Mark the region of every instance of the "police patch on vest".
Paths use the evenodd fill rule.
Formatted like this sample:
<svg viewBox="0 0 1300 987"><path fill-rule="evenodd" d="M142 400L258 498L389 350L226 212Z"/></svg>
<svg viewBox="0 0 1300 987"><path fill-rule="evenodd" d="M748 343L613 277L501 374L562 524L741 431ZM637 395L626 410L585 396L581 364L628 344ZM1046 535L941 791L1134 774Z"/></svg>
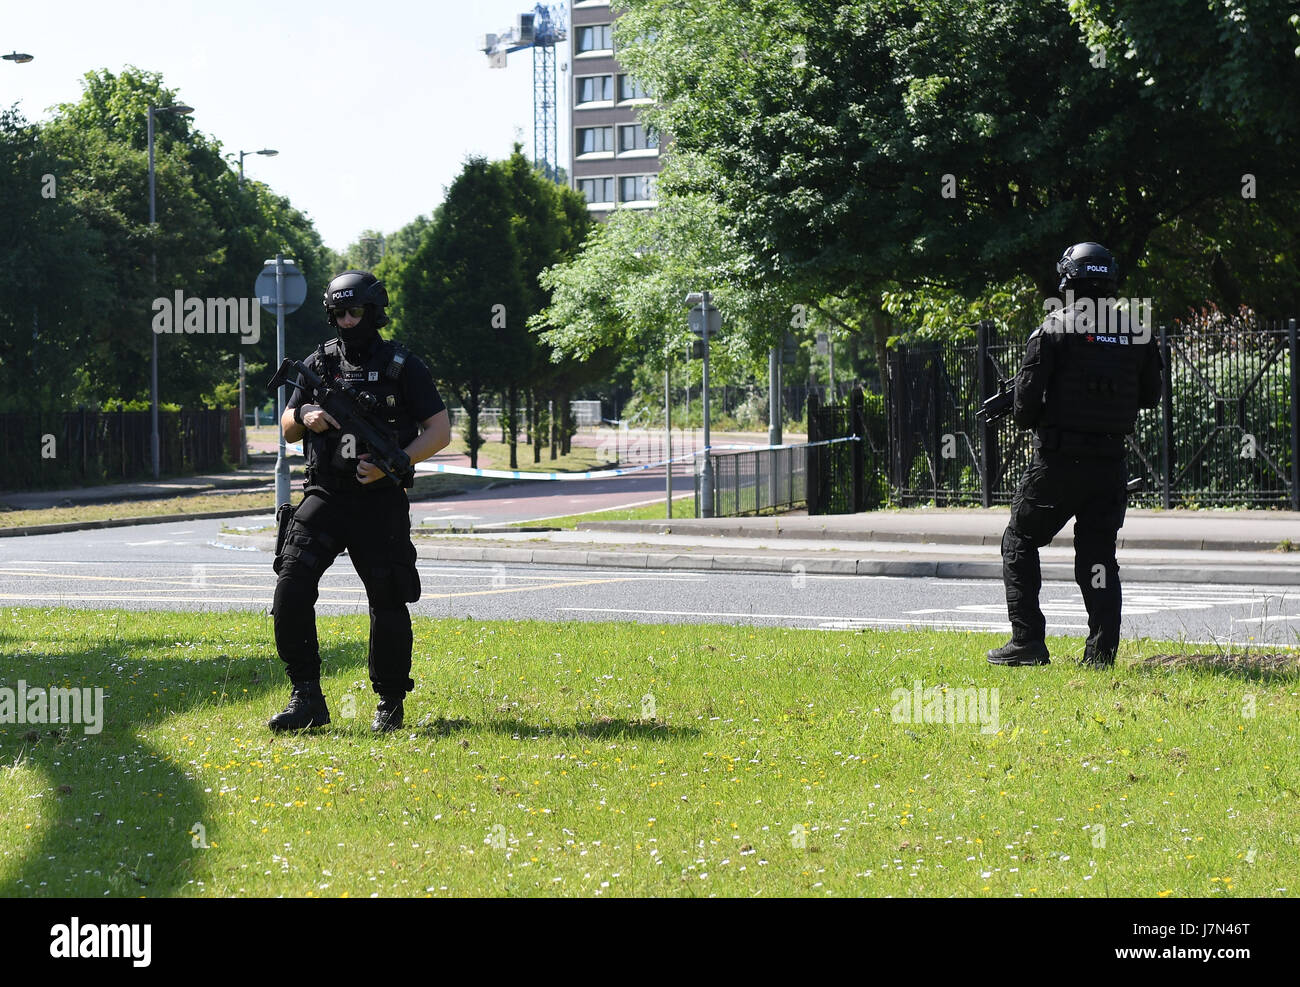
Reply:
<svg viewBox="0 0 1300 987"><path fill-rule="evenodd" d="M367 380L370 382L377 382L379 379L379 372L373 370L368 372L368 376Z"/></svg>

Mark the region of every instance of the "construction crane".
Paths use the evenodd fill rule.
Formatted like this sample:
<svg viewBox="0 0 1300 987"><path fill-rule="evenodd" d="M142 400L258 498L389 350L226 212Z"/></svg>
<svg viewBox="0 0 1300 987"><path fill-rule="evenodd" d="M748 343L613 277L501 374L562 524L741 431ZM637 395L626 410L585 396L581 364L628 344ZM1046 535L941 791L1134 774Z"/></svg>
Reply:
<svg viewBox="0 0 1300 987"><path fill-rule="evenodd" d="M534 111L533 126L534 148L534 165L542 169L549 180L558 181L558 111L556 89L556 44L567 39L567 14L564 4L545 5L538 3L531 12L517 15L515 25L498 34L485 34L481 48L488 57L490 68L505 68L508 54L529 48L533 50Z"/></svg>

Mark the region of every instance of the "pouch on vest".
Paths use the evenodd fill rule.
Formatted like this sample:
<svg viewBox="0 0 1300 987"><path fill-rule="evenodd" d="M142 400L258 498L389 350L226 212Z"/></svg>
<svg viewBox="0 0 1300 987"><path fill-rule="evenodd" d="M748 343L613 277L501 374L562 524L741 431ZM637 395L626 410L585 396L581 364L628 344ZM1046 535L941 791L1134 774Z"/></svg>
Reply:
<svg viewBox="0 0 1300 987"><path fill-rule="evenodd" d="M287 533L296 512L297 508L289 502L278 506L276 516L277 530L275 556L277 562L282 554Z"/></svg>

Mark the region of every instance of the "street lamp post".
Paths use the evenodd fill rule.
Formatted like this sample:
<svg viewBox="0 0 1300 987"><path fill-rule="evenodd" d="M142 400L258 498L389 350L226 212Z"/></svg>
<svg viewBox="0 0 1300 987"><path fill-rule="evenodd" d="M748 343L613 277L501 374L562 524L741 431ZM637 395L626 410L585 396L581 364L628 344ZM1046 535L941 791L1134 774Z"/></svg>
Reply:
<svg viewBox="0 0 1300 987"><path fill-rule="evenodd" d="M834 367L834 331L828 328L827 337L828 369L830 392L830 400L832 404L836 401L836 389Z"/></svg>
<svg viewBox="0 0 1300 987"><path fill-rule="evenodd" d="M239 150L239 176L238 184L241 189L244 182L244 158L249 155L277 156L279 152L274 149L264 149L251 152Z"/></svg>
<svg viewBox="0 0 1300 987"><path fill-rule="evenodd" d="M154 145L154 115L161 113L179 113L185 115L193 112L193 108L185 105L158 107L150 105L147 112L148 172L149 196L149 224L152 232L156 222L155 167ZM154 479L160 479L160 447L158 393L158 336L156 332L152 334L151 388L151 460ZM157 283L156 260L156 247L151 252L151 278L156 290Z"/></svg>
<svg viewBox="0 0 1300 987"><path fill-rule="evenodd" d="M240 467L247 466L247 450L245 417L245 365L243 352L241 348L239 358L239 403L240 425ZM241 190L244 183L244 158L249 155L276 156L279 152L275 149L264 148L260 150L250 152L240 149L239 154L239 174L238 185Z"/></svg>
<svg viewBox="0 0 1300 987"><path fill-rule="evenodd" d="M377 237L361 237L359 243L373 243L378 242L380 246L381 256L381 262L386 254L386 238L381 234Z"/></svg>
<svg viewBox="0 0 1300 987"><path fill-rule="evenodd" d="M15 50L8 54L0 56L4 60L8 60L20 64L30 63L35 57L30 54L26 53L20 53Z"/></svg>

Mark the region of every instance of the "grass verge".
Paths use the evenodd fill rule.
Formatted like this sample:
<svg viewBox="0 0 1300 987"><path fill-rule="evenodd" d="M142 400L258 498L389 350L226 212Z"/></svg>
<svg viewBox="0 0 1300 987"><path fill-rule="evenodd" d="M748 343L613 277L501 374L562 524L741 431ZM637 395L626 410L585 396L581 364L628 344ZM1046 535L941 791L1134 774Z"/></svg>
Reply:
<svg viewBox="0 0 1300 987"><path fill-rule="evenodd" d="M743 627L418 619L408 729L386 736L370 735L364 616L319 619L332 725L308 735L272 737L264 723L288 695L266 614L8 609L0 613L1 686L104 688L102 731L12 721L0 724L0 892L7 895L90 896L650 895L1277 896L1296 893L1300 862L1294 843L1300 774L1294 754L1299 701L1293 654L1282 671L1131 660L1179 649L1144 641L1125 645L1130 660L1112 672L1085 671L1063 657L1078 641L1052 640L1057 661L1038 669L995 669L982 662L990 635L927 631L837 632ZM981 690L976 723L927 716L937 699L900 712L904 699L933 688Z"/></svg>
<svg viewBox="0 0 1300 987"><path fill-rule="evenodd" d="M574 515L530 521L516 522L513 527L543 526L565 529L575 529L578 522L597 521L668 520L666 504L661 500L653 504L630 507L622 507ZM675 498L673 504L673 518L694 518L694 506L693 495L681 498Z"/></svg>
<svg viewBox="0 0 1300 987"><path fill-rule="evenodd" d="M597 452L596 448L573 444L569 454L559 456L554 460L549 459L549 449L543 449L541 461L534 464L531 447L520 442L516 451L518 465L516 469L529 472L579 472L609 468L612 464ZM478 454L478 469L510 470L509 446L499 441L489 441L480 447ZM462 436L455 435L446 451L468 455L468 449Z"/></svg>
<svg viewBox="0 0 1300 987"><path fill-rule="evenodd" d="M0 511L0 527L7 528L35 525L79 522L177 514L192 514L228 510L256 510L264 508L269 512L274 512L275 500L273 491L208 493L158 499L121 501L41 509L17 510L11 509Z"/></svg>

